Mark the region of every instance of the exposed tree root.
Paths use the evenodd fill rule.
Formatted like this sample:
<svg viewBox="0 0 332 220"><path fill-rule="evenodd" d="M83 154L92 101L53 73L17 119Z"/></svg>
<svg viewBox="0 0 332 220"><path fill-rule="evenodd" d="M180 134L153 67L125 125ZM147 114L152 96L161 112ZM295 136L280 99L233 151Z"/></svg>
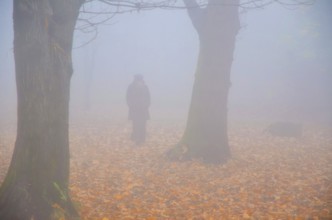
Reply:
<svg viewBox="0 0 332 220"><path fill-rule="evenodd" d="M169 160L176 161L184 161L193 160L197 159L202 161L207 164L217 164L215 165L225 164L228 160L230 156L228 152L223 152L218 148L217 147L208 149L202 148L197 147L192 145L188 146L188 145L182 142L180 142L172 148L167 151L166 155Z"/></svg>

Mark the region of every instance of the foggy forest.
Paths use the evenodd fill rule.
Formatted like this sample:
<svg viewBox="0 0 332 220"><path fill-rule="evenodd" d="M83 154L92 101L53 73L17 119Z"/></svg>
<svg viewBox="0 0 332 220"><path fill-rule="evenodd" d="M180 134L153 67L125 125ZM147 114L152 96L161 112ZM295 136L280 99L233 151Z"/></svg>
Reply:
<svg viewBox="0 0 332 220"><path fill-rule="evenodd" d="M136 220L229 220L278 220L332 220L332 85L332 1L328 0L55 0L0 0L0 220L109 220L113 219Z"/></svg>

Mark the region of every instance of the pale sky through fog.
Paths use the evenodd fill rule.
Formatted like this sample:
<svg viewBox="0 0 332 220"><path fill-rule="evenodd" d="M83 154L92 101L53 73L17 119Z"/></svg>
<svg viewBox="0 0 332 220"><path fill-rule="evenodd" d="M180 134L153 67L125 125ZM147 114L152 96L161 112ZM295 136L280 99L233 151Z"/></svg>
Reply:
<svg viewBox="0 0 332 220"><path fill-rule="evenodd" d="M241 29L238 35L231 78L232 82L229 100L230 117L257 120L292 120L296 121L315 120L321 123L332 122L332 93L330 84L332 83L331 58L331 30L327 22L331 20L329 13L332 8L331 2L327 0L318 0L314 8L303 8L296 10L288 10L275 3L265 8L241 12ZM145 12L127 14L115 17L110 21L111 25L99 26L97 39L87 46L73 50L74 74L72 79L71 108L71 117L83 113L126 120L127 110L125 100L125 90L135 74L143 74L146 82L150 88L152 97L151 120L168 119L176 119L181 122L185 121L189 105L199 47L197 35L185 10L154 10ZM0 43L0 119L14 117L16 105L13 55L12 10L11 1L5 0L0 2L0 24L1 28ZM75 46L79 46L88 36L77 31L74 38ZM87 111L85 104L86 96L90 96L91 108Z"/></svg>

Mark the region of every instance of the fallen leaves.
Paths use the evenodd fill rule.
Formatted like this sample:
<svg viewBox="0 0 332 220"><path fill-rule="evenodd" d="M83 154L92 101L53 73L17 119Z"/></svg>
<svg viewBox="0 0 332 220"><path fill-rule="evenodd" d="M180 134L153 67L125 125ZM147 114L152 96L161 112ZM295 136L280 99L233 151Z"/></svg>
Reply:
<svg viewBox="0 0 332 220"><path fill-rule="evenodd" d="M102 220L119 219L175 219L319 219L331 219L332 184L332 139L331 134L320 128L306 130L302 139L288 138L277 138L262 133L260 127L256 125L246 126L242 124L232 125L229 132L232 159L226 164L222 166L205 165L197 161L183 162L179 163L168 161L163 154L180 139L183 130L182 126L166 124L149 123L147 143L139 147L129 141L130 126L125 124L100 123L72 126L70 134L71 146L71 182L70 187L73 199L78 205L82 218L87 220L94 219ZM0 158L0 182L7 168L14 141L14 134L0 133L2 142Z"/></svg>

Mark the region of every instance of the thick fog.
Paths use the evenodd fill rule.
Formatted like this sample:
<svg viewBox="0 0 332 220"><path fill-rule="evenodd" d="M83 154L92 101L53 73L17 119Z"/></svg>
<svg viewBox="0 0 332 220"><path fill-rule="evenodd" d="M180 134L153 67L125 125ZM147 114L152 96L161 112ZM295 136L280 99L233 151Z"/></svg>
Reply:
<svg viewBox="0 0 332 220"><path fill-rule="evenodd" d="M37 95L31 99L44 102L33 109L32 115L20 114L20 126L16 130L17 106L13 45L12 0L0 0L0 181L2 185L0 199L0 219L49 219L43 216L63 219L78 215L86 219L332 219L331 203L332 119L332 24L332 0L318 0L311 6L280 5L278 0L264 8L240 9L240 30L237 36L231 72L231 85L228 98L228 122L222 95L209 98L211 93L228 92L209 79L205 73L218 73L213 66L217 59L205 59L198 69L200 84L195 84L194 103L186 126L200 47L199 39L186 10L153 10L119 14L95 28L75 31L72 59L74 71L71 80L69 133L67 129L67 101L57 86L41 87L51 90L54 104ZM234 39L227 39L236 28L238 21L229 25L219 18L218 24L231 27L222 36L219 31L210 39L225 39L217 48L224 48L228 55ZM212 43L203 41L204 59L207 51L222 56ZM89 10L103 11L96 2L92 1ZM106 17L91 15L96 23ZM209 39L211 35L199 33L204 40ZM29 90L29 98L39 90ZM137 74L143 76L148 89ZM63 43L56 38L54 46ZM31 105L23 100L22 106ZM237 15L235 10L228 14ZM83 28L79 21L77 28ZM80 15L82 19L89 15Z"/></svg>
<svg viewBox="0 0 332 220"><path fill-rule="evenodd" d="M96 38L85 46L79 47L93 37L95 33L85 34L79 31L75 32L73 55L74 74L71 83L71 118L96 117L127 121L127 108L125 100L125 93L135 74L142 74L150 89L152 102L151 109L151 120L177 120L181 123L185 122L189 106L197 60L199 46L198 37L185 10L154 10L145 12L136 12L115 16L105 25L99 25ZM332 120L332 92L331 55L332 47L330 41L332 35L330 25L332 5L330 1L320 0L313 6L287 9L277 4L273 4L263 9L241 10L241 29L237 37L236 48L231 76L232 84L229 99L229 115L231 119L276 121L276 120L331 124ZM8 1L1 1L0 6L1 33L0 38L0 122L14 122L16 115L16 101L13 53L12 2Z"/></svg>

